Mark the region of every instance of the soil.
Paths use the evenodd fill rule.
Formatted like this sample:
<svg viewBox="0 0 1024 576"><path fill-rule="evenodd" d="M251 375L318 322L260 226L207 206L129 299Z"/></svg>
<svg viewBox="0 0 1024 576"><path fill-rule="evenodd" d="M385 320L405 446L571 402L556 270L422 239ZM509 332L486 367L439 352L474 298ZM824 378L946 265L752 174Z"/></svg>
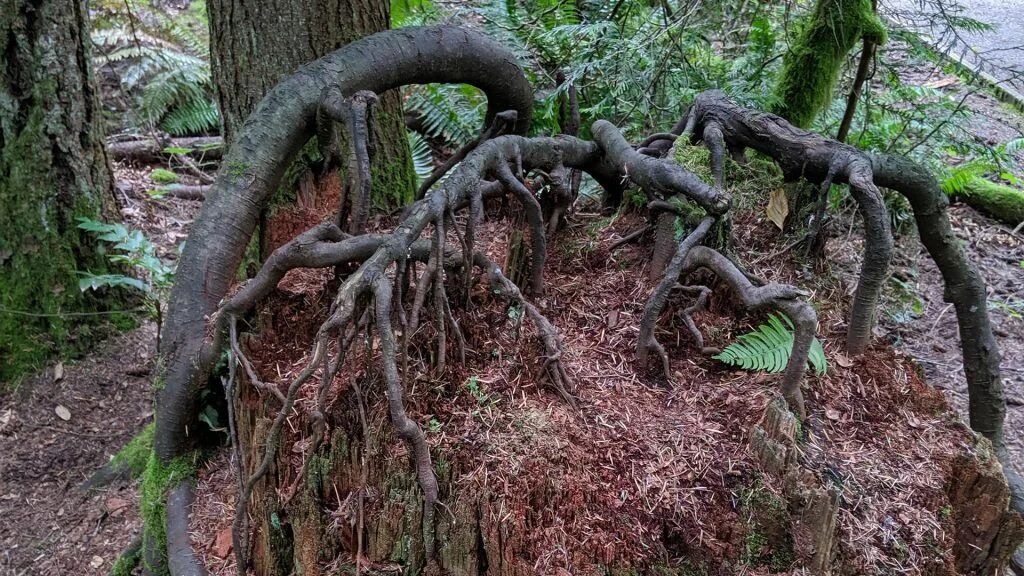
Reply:
<svg viewBox="0 0 1024 576"><path fill-rule="evenodd" d="M149 377L155 355L155 326L148 324L100 345L93 355L80 361L56 365L24 383L18 391L0 397L0 574L15 575L107 574L116 558L142 526L137 516L137 494L133 486L122 483L101 491L83 492L79 486L153 418ZM65 419L56 412L65 408L70 415Z"/></svg>

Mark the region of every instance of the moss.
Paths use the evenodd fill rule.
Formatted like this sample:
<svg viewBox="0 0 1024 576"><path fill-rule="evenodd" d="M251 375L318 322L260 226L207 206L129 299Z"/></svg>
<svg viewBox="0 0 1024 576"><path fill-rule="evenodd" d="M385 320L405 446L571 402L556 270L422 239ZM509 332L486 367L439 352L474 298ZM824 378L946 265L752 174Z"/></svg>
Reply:
<svg viewBox="0 0 1024 576"><path fill-rule="evenodd" d="M992 182L979 176L968 181L958 193L954 194L955 198L1010 225L1015 225L1024 221L1024 191L1016 188Z"/></svg>
<svg viewBox="0 0 1024 576"><path fill-rule="evenodd" d="M147 468L153 445L155 423L150 423L115 455L111 463L115 468L126 467L130 472L132 477L136 478L143 474Z"/></svg>
<svg viewBox="0 0 1024 576"><path fill-rule="evenodd" d="M166 492L175 485L194 476L197 456L182 456L173 460L167 464L160 463L154 452L150 452L144 473L140 493L140 514L143 521L144 541L155 543L154 550L162 555L166 553Z"/></svg>
<svg viewBox="0 0 1024 576"><path fill-rule="evenodd" d="M767 490L759 480L742 492L740 498L740 512L747 525L747 531L740 560L742 564L755 567L766 566L775 571L784 571L789 569L795 559L788 511L784 502Z"/></svg>
<svg viewBox="0 0 1024 576"><path fill-rule="evenodd" d="M829 106L833 97L833 92L848 54L862 37L883 45L886 39L885 26L872 9L871 0L817 0L814 9L801 21L795 40L784 57L782 69L774 93L774 104L772 111L798 127L808 128L819 114Z"/></svg>
<svg viewBox="0 0 1024 576"><path fill-rule="evenodd" d="M152 171L150 177L155 183L162 184L176 183L179 179L176 173L170 170L158 168Z"/></svg>
<svg viewBox="0 0 1024 576"><path fill-rule="evenodd" d="M111 569L110 576L132 576L134 571L135 567L139 565L141 558L141 547L134 547L118 557Z"/></svg>

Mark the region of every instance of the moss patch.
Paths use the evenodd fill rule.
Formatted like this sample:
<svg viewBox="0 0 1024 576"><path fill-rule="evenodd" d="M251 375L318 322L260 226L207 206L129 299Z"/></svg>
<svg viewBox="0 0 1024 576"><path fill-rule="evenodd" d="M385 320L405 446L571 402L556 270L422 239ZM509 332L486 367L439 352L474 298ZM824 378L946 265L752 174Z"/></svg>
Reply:
<svg viewBox="0 0 1024 576"><path fill-rule="evenodd" d="M773 111L797 127L808 128L819 114L831 104L834 89L847 56L862 37L884 45L886 31L883 23L874 12L870 0L817 0L814 9L800 22L796 38L785 55L782 69L774 93Z"/></svg>
<svg viewBox="0 0 1024 576"><path fill-rule="evenodd" d="M977 177L968 181L959 192L952 196L957 199L1010 225L1015 225L1024 221L1024 191L1019 189L993 182L981 177Z"/></svg>
<svg viewBox="0 0 1024 576"><path fill-rule="evenodd" d="M167 464L160 463L154 452L150 452L144 473L141 487L140 510L144 525L144 540L156 544L154 548L162 555L166 554L166 493L173 486L185 480L193 478L197 464L197 456L188 455L177 458Z"/></svg>
<svg viewBox="0 0 1024 576"><path fill-rule="evenodd" d="M139 565L141 558L141 547L136 547L119 556L112 567L110 572L110 576L132 576L134 571L135 567Z"/></svg>
<svg viewBox="0 0 1024 576"><path fill-rule="evenodd" d="M123 467L129 470L132 477L136 478L140 476L146 471L152 451L155 427L155 423L152 422L122 448L114 457L111 463L112 467L117 468Z"/></svg>
<svg viewBox="0 0 1024 576"><path fill-rule="evenodd" d="M768 567L775 572L788 570L793 563L795 558L790 530L790 517L785 503L766 489L764 485L759 480L740 494L740 512L747 525L747 531L740 560L742 564L757 567Z"/></svg>

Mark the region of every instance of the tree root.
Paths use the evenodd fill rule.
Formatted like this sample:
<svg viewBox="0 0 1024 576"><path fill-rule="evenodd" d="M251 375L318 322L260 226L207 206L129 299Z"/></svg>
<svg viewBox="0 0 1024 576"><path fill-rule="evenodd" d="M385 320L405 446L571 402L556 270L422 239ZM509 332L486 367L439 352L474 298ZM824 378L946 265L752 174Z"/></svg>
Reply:
<svg viewBox="0 0 1024 576"><path fill-rule="evenodd" d="M666 382L672 382L672 375L668 355L654 335L656 324L672 289L678 286L679 277L700 268L707 268L725 281L747 309L754 310L770 307L780 309L793 320L795 327L794 345L780 387L783 396L792 410L802 418L806 416L801 386L817 324L816 314L810 305L797 299L799 292L792 286L777 284L755 286L731 260L714 250L698 245L715 222L715 218L707 217L680 244L662 280L646 303L638 337L637 354L640 367L646 367L652 349L660 357ZM705 348L702 336L689 315L703 307L710 290L702 286L681 286L684 290L697 293L697 302L683 311L684 321L702 353L712 353L712 349Z"/></svg>
<svg viewBox="0 0 1024 576"><path fill-rule="evenodd" d="M193 491L191 479L180 483L168 491L166 502L166 525L168 568L173 576L207 576L207 569L196 555L190 543L189 528L189 515L193 500Z"/></svg>
<svg viewBox="0 0 1024 576"><path fill-rule="evenodd" d="M794 127L777 116L741 108L733 103L721 91L709 91L698 95L686 118L686 132L691 134L698 130L707 137L708 127L715 141L721 133L721 141L730 149L736 151L752 148L773 158L780 167L787 182L803 178L816 183L849 183L865 224L865 246L864 259L851 313L847 341L847 351L852 354L862 354L870 341L879 293L886 277L893 246L889 221L881 194L875 184L871 157L855 148ZM712 166L716 165L712 151Z"/></svg>
<svg viewBox="0 0 1024 576"><path fill-rule="evenodd" d="M554 325L541 314L537 308L524 297L516 285L504 276L500 268L483 254L477 253L474 257L475 264L486 272L488 276L491 286L499 290L505 297L515 301L524 308L527 315L538 329L546 351L544 369L550 382L565 402L574 408L578 408L577 399L573 392L573 382L560 360L564 349L561 339Z"/></svg>
<svg viewBox="0 0 1024 576"><path fill-rule="evenodd" d="M257 275L226 302L222 301L263 206L283 174L283 162L309 139L323 90L334 77L342 95L366 88L377 92L402 83L432 81L477 82L492 98L489 122L499 110L517 110L514 132L522 132L529 123L530 90L505 51L471 33L449 27L394 31L369 37L302 69L267 96L234 146L196 224L180 263L165 334L166 383L158 398L156 456L164 462L189 451L188 427L196 417L198 391L229 335L232 357L229 379L237 379L239 365L255 386L277 397L282 406L268 434L263 458L242 484L234 527L240 534L253 485L265 474L281 436L281 422L293 405L298 389L321 374L313 420L314 433L323 436L323 397L356 334L378 331L388 409L397 434L408 445L424 497L423 538L428 564L434 560L434 511L439 492L423 430L405 411L398 355L419 323L420 310L430 302L439 342L436 367L442 373L446 363L448 327L464 353L465 346L445 289L445 269L462 270L461 294L468 294L471 263L485 270L492 284L521 305L538 329L545 348L544 369L554 388L569 405L577 406L570 378L561 362L562 345L556 329L488 259L473 251L484 198L511 193L523 205L532 238L529 293L542 292L547 233L557 227L559 212L549 214L523 179L532 172L545 174L555 187L573 170L586 171L605 187L609 201L621 199L624 182L637 183L654 202L682 193L709 214L681 244L645 309L637 351L644 365L651 349L658 353L668 377L668 357L653 335L657 319L678 279L702 267L724 279L747 309L778 308L790 317L796 328L794 348L779 388L794 412L805 415L801 386L816 325L816 314L793 287L775 284L757 285L727 257L699 244L715 220L727 214L731 198L722 190L724 155L754 148L774 158L789 180L849 183L866 223L866 256L852 312L847 348L858 353L868 344L877 295L885 276L892 243L878 185L898 190L911 200L922 239L945 277L947 299L956 304L971 395L971 425L1002 447L1003 396L999 377L999 358L986 313L984 285L956 243L945 214L945 199L926 171L906 160L869 156L857 150L796 129L777 117L738 108L717 91L699 95L687 116L672 129L672 134L700 134L712 153L713 184L707 184L683 168L634 150L609 122L595 121L590 142L571 137L530 138L508 135L479 142L444 182L408 207L392 233L346 236L336 224L318 225L274 252ZM328 267L347 262L360 264L340 285L329 316L317 332L308 363L283 394L273 384L262 384L238 344L235 322L273 289L288 270L297 267ZM706 303L708 288L688 285L683 290L696 295L696 303L683 311L683 319L701 349L706 351L691 316ZM656 155L672 141L662 134L645 148ZM465 233L460 235L454 212L470 207ZM445 229L455 230L462 251L447 249ZM240 569L247 565L247 542L236 545ZM403 328L401 349L392 324L394 316ZM416 280L415 262L427 262L426 271ZM415 279L417 286L409 304L407 286ZM473 77L480 70L488 70L487 79ZM433 238L419 238L433 225Z"/></svg>

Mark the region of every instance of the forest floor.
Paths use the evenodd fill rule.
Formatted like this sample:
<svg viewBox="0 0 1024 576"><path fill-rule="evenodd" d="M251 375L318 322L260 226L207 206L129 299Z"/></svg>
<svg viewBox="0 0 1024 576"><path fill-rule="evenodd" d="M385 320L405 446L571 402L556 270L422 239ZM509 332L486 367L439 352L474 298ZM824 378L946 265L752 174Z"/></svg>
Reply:
<svg viewBox="0 0 1024 576"><path fill-rule="evenodd" d="M155 325L146 321L137 329L101 344L89 358L50 367L0 398L0 575L107 574L115 558L139 530L136 487L129 482L86 495L76 488L153 418L149 382L155 359ZM630 367L637 314L647 293L646 270L628 266L641 261L645 246L626 246L614 258L600 251L636 222L621 220L593 233L594 221L583 217L566 233L578 248L592 241L602 262L579 258L578 251L554 255L548 280L554 291L545 307L566 337L574 373L594 405L625 403L639 421L653 409L675 418L677 436L664 441L680 443L690 466L713 466L716 488L708 492L718 514L736 519L730 497L730 469L744 475L750 464L743 439L736 436L736 422L715 415L714 407L742 402L743 410L728 412L746 425L758 417L753 404L767 401L764 392L772 379L724 370L703 357L690 360L686 339L669 347L677 355L672 366L683 376L674 391L650 390L637 382ZM962 415L966 410L966 391L954 314L942 300L941 277L911 232L901 237L871 361L904 384L884 398L869 389L864 403L853 402L844 384L851 372L841 367L820 385L837 395L837 416L825 424L841 434L851 422L871 421L870 411L888 407L898 410L929 400L905 354L921 365L931 387L938 388ZM963 206L951 209L953 224L991 288L991 314L1003 355L1003 371L1008 403L1007 433L1016 463L1024 470L1024 236ZM197 210L198 202L148 198L146 170L118 167L124 215L172 258ZM851 289L861 247L855 225L850 224L829 243L829 273L790 267L783 271L794 284L814 284L829 304L822 316L822 337L833 359L844 311L840 302ZM223 553L222 536L231 498L226 466L214 463L203 473L198 492L195 539L221 574L228 574L229 561L215 562ZM552 398L542 399L527 380L525 395L514 407L530 417L527 423L540 431L555 417L571 437L595 436L616 450L631 450L615 438L628 424L617 407L615 418L597 422L600 435L570 422ZM981 92L966 99L976 118L966 129L992 144L1021 135L1022 119ZM751 222L739 245L751 247L748 263L772 253L788 242L764 222ZM465 396L447 414L433 414L445 426L457 423L471 440L480 432L472 397ZM698 318L712 344L722 344L750 325L736 325L714 309ZM724 547L737 545L734 538L711 524L723 516L710 516L698 526ZM706 498L693 479L682 477L673 496L685 501ZM687 443L685 430L691 428L720 434L721 443ZM484 378L479 383L484 392L515 399L516 391ZM657 460L657 445L640 446L641 452L650 450L652 474L673 463ZM921 450L910 457L921 466L936 447L917 437ZM582 298L597 298L597 282L618 298L589 305ZM941 77L941 72L921 68L921 83ZM752 269L768 276L779 274L763 262ZM720 385L707 392L702 378L711 375ZM593 483L608 482L595 461ZM881 466L902 465L894 452ZM917 421L925 432L944 424ZM863 446L884 448L863 437ZM657 433L641 426L636 434ZM927 481L896 476L902 482ZM902 353L883 345L892 341ZM599 374L611 375L603 385ZM850 515L847 526L860 520ZM953 83L948 90L965 89Z"/></svg>

